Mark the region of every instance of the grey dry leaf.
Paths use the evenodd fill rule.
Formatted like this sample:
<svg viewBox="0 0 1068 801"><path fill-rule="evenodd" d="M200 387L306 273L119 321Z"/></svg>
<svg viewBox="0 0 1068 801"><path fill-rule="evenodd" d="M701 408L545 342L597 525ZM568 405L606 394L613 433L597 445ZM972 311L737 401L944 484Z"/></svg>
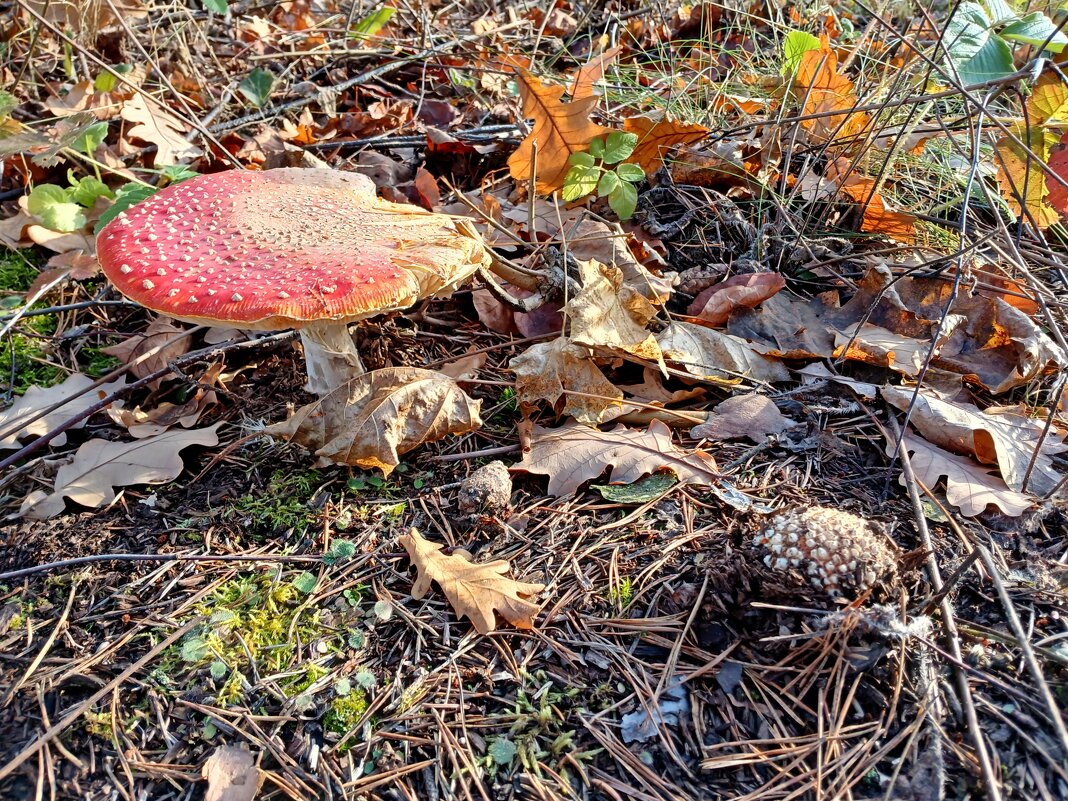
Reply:
<svg viewBox="0 0 1068 801"><path fill-rule="evenodd" d="M583 483L600 475L611 466L610 484L630 484L645 475L669 468L678 476L680 485L692 484L709 485L719 478L714 460L705 451L684 451L673 444L669 427L660 420L653 420L646 431L635 431L619 425L607 432L572 422L554 430L535 425L531 437L531 445L517 468L533 473L549 475L548 493L558 497L573 494Z"/></svg>
<svg viewBox="0 0 1068 801"><path fill-rule="evenodd" d="M61 384L46 388L32 386L10 407L0 413L0 450L20 447L20 440L35 438L47 433L62 423L89 408L125 384L125 378L102 385L93 391L71 397L91 386L95 380L83 374L73 373ZM24 422L49 407L68 398L67 402L33 422ZM66 433L57 435L51 442L54 447L66 444ZM86 421L81 420L71 428L82 428ZM122 406L120 400L112 406Z"/></svg>
<svg viewBox="0 0 1068 801"><path fill-rule="evenodd" d="M486 352L480 353L471 353L449 361L440 365L440 372L457 381L476 379L479 371L486 364L487 358Z"/></svg>
<svg viewBox="0 0 1068 801"><path fill-rule="evenodd" d="M137 93L123 103L121 115L124 120L135 124L125 130L126 138L138 139L157 146L157 150L154 162L155 167L174 165L183 160L197 157L203 155L203 151L184 138L188 126L159 104L146 98L143 93Z"/></svg>
<svg viewBox="0 0 1068 801"><path fill-rule="evenodd" d="M505 559L477 565L462 553L446 555L441 552L442 545L429 542L414 528L407 534L399 537L400 543L406 550L419 575L411 590L412 598L419 600L427 593L432 581L437 583L459 617L467 616L480 634L486 634L496 629L494 611L517 628L524 629L533 628L534 618L541 607L521 596L535 596L544 589L544 585L516 581L505 576L511 565Z"/></svg>
<svg viewBox="0 0 1068 801"><path fill-rule="evenodd" d="M213 446L218 444L217 430L221 422L209 427L195 430L177 430L130 442L115 442L98 439L92 439L82 444L71 460L58 469L52 494L36 490L24 499L18 514L33 519L47 519L64 511L64 498L69 498L82 506L97 508L111 503L116 497L114 487L141 484L160 484L175 478L185 469L179 451L194 445Z"/></svg>
<svg viewBox="0 0 1068 801"><path fill-rule="evenodd" d="M1053 467L1052 456L1068 451L1068 446L1054 427L1044 439L1045 422L1008 411L996 410L982 411L972 404L940 399L921 390L913 405L914 391L885 385L881 390L883 397L897 409L906 410L912 406L910 422L928 441L954 452L964 452L975 457L981 464L998 466L1006 484L1018 492L1023 490L1024 479L1033 458L1033 464L1027 490L1042 495L1054 488L1062 477Z"/></svg>
<svg viewBox="0 0 1068 801"><path fill-rule="evenodd" d="M564 336L551 342L535 344L509 362L509 369L516 373L516 394L520 403L532 403L544 399L554 408L562 396L566 399L562 412L587 425L596 425L621 415L623 393L608 380L593 361L588 349L577 345Z"/></svg>
<svg viewBox="0 0 1068 801"><path fill-rule="evenodd" d="M592 261L578 261L582 284L581 290L564 308L564 312L571 321L571 338L575 343L593 348L627 353L662 364L661 352L656 340L645 328L656 315L656 309L650 301L635 289L625 284L622 273L618 268Z"/></svg>
<svg viewBox="0 0 1068 801"><path fill-rule="evenodd" d="M216 748L204 763L201 776L209 783L203 801L252 801L256 796L264 778L264 773L255 765L255 756L245 748L227 745Z"/></svg>
<svg viewBox="0 0 1068 801"><path fill-rule="evenodd" d="M453 379L435 371L410 367L391 367L367 373L334 390L316 402L300 408L289 420L267 427L266 433L284 437L314 452L325 463L345 464L366 469L379 468L387 476L400 462L400 456L425 443L435 441L451 434L461 434L477 429L482 423L479 412L481 402L469 398Z"/></svg>
<svg viewBox="0 0 1068 801"><path fill-rule="evenodd" d="M949 503L959 508L962 515L971 517L981 514L990 506L996 506L1004 514L1010 517L1019 516L1034 504L1034 500L1029 496L1009 488L1002 479L967 457L952 454L920 438L906 434L901 445L910 453L913 472L929 489L933 489L944 476L946 484L946 497ZM885 448L887 455L894 456L895 444L891 438ZM899 480L903 486L906 482L903 474Z"/></svg>
<svg viewBox="0 0 1068 801"><path fill-rule="evenodd" d="M113 356L128 365L143 356L147 356L144 360L134 364L130 371L138 378L142 378L166 366L173 360L185 354L190 349L190 336L182 336L186 330L174 325L171 319L164 317L158 317L149 324L143 333L130 336L117 344L102 348L100 352Z"/></svg>
<svg viewBox="0 0 1068 801"><path fill-rule="evenodd" d="M754 393L749 393L729 398L714 407L714 414L709 421L694 427L689 434L694 439L705 438L715 440L723 440L747 437L757 443L763 442L769 434L780 434L794 423L784 416L770 399L765 396Z"/></svg>
<svg viewBox="0 0 1068 801"><path fill-rule="evenodd" d="M887 368L911 377L918 375L931 353L931 339L919 339L894 333L887 329L868 323L850 325L839 331L835 331L835 348L832 355L836 358L844 358Z"/></svg>
<svg viewBox="0 0 1068 801"><path fill-rule="evenodd" d="M784 364L757 353L742 339L702 326L677 321L669 324L656 338L666 360L679 364L691 375L702 380L722 382L743 377L754 381L771 382L788 380L790 375Z"/></svg>

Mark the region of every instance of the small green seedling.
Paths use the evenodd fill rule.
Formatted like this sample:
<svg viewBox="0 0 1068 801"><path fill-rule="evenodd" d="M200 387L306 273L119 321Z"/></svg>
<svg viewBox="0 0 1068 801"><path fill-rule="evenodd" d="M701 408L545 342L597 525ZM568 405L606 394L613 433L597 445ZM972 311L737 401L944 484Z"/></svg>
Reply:
<svg viewBox="0 0 1068 801"><path fill-rule="evenodd" d="M621 163L634 152L638 142L637 134L616 131L603 138L591 140L588 152L579 152L571 155L569 162L572 166L565 177L562 196L565 201L575 201L594 192L600 197L607 197L609 205L621 220L627 220L633 215L637 204L637 189L635 185L645 179L644 170L637 164Z"/></svg>

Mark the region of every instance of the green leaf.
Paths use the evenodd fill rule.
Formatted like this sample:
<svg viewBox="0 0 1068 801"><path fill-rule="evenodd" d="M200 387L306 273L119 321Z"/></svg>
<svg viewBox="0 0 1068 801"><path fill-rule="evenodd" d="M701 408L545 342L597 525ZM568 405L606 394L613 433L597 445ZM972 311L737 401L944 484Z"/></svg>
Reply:
<svg viewBox="0 0 1068 801"><path fill-rule="evenodd" d="M574 201L591 193L596 189L601 170L597 167L579 166L571 167L565 178L561 194L564 200L568 202Z"/></svg>
<svg viewBox="0 0 1068 801"><path fill-rule="evenodd" d="M349 34L349 39L362 40L377 35L390 20L397 10L389 6L384 6L358 21Z"/></svg>
<svg viewBox="0 0 1068 801"><path fill-rule="evenodd" d="M613 193L610 194L608 198L609 205L621 220L627 220L632 216L636 208L637 202L637 189L633 184L626 182L622 182Z"/></svg>
<svg viewBox="0 0 1068 801"><path fill-rule="evenodd" d="M261 108L268 102L275 80L274 76L269 72L261 68L256 68L251 72L239 83L238 88L242 95L257 108Z"/></svg>
<svg viewBox="0 0 1068 801"><path fill-rule="evenodd" d="M182 644L180 652L182 661L194 663L199 662L206 658L210 653L210 648L207 642L202 637L192 636L185 639Z"/></svg>
<svg viewBox="0 0 1068 801"><path fill-rule="evenodd" d="M153 195L158 190L154 187L140 184L128 183L118 189L115 194L115 202L102 213L94 229L94 234L99 234L103 227L122 212Z"/></svg>
<svg viewBox="0 0 1068 801"><path fill-rule="evenodd" d="M615 171L606 171L602 176L597 187L597 192L598 196L603 197L607 196L617 189L620 183L620 179Z"/></svg>
<svg viewBox="0 0 1068 801"><path fill-rule="evenodd" d="M92 153L106 138L108 130L108 126L106 122L96 122L83 129L77 137L71 142L70 147L81 152Z"/></svg>
<svg viewBox="0 0 1068 801"><path fill-rule="evenodd" d="M614 164L622 161L632 154L638 142L638 136L633 133L616 131L608 135L606 139L603 160L605 164Z"/></svg>
<svg viewBox="0 0 1068 801"><path fill-rule="evenodd" d="M1019 15L1015 9L1005 0L984 0L983 5L988 17L995 25L1009 21L1019 19Z"/></svg>
<svg viewBox="0 0 1068 801"><path fill-rule="evenodd" d="M641 166L637 164L627 163L616 166L615 171L622 180L634 183L638 183L645 179L645 173Z"/></svg>
<svg viewBox="0 0 1068 801"><path fill-rule="evenodd" d="M311 594L317 585L318 579L316 575L310 572L305 571L292 580L292 584L298 591L306 595Z"/></svg>
<svg viewBox="0 0 1068 801"><path fill-rule="evenodd" d="M664 492L679 482L677 477L672 471L660 471L627 485L591 485L591 489L596 489L604 499L614 503L635 504L646 503L658 497Z"/></svg>
<svg viewBox="0 0 1068 801"><path fill-rule="evenodd" d="M87 221L81 206L71 200L71 191L49 184L40 184L31 191L27 200L27 211L41 221L45 228L59 232L71 232L82 228Z"/></svg>
<svg viewBox="0 0 1068 801"><path fill-rule="evenodd" d="M5 118L19 105L19 101L10 93L0 89L0 120Z"/></svg>
<svg viewBox="0 0 1068 801"><path fill-rule="evenodd" d="M356 552L356 546L352 541L344 539L337 539L332 541L329 551L323 555L323 562L328 565L332 565L346 560L352 557Z"/></svg>
<svg viewBox="0 0 1068 801"><path fill-rule="evenodd" d="M599 159L603 158L605 150L605 143L603 139L598 137L590 141L589 150L589 155L595 158Z"/></svg>
<svg viewBox="0 0 1068 801"><path fill-rule="evenodd" d="M1001 35L1005 38L1040 47L1055 53L1060 53L1068 44L1068 38L1049 17L1040 12L1034 12L1010 24L1001 30Z"/></svg>
<svg viewBox="0 0 1068 801"><path fill-rule="evenodd" d="M217 14L225 14L228 9L228 0L203 0L203 4L206 9Z"/></svg>
<svg viewBox="0 0 1068 801"><path fill-rule="evenodd" d="M1011 74L1015 71L1011 50L1006 42L990 30L990 22L983 8L974 2L965 2L960 4L946 26L944 42L948 55L947 71L956 77L962 85L980 84Z"/></svg>
<svg viewBox="0 0 1068 801"><path fill-rule="evenodd" d="M87 208L92 207L99 197L115 198L115 193L100 180L90 175L79 180L74 177L72 171L68 171L68 179L71 184L70 198L80 205Z"/></svg>
<svg viewBox="0 0 1068 801"><path fill-rule="evenodd" d="M804 53L809 51L822 49L819 38L804 31L792 30L783 39L783 59L781 71L784 74L791 74L796 71Z"/></svg>
<svg viewBox="0 0 1068 801"><path fill-rule="evenodd" d="M488 753L490 757L497 766L503 767L509 765L515 757L517 753L517 747L512 741L502 738L496 738L489 743L488 749Z"/></svg>
<svg viewBox="0 0 1068 801"><path fill-rule="evenodd" d="M228 668L226 664L219 660L214 660L209 667L209 673L214 680L220 680L227 674Z"/></svg>
<svg viewBox="0 0 1068 801"><path fill-rule="evenodd" d="M164 185L169 185L179 183L190 178L195 177L199 174L185 165L166 165L159 171L164 180Z"/></svg>
<svg viewBox="0 0 1068 801"><path fill-rule="evenodd" d="M595 164L595 158L591 153L583 152L575 152L569 157L568 161L572 166L593 167Z"/></svg>
<svg viewBox="0 0 1068 801"><path fill-rule="evenodd" d="M118 64L113 66L108 70L103 71L97 75L94 81L94 90L101 92L111 92L118 84L118 78L115 73L125 75L132 71L132 65L128 64Z"/></svg>

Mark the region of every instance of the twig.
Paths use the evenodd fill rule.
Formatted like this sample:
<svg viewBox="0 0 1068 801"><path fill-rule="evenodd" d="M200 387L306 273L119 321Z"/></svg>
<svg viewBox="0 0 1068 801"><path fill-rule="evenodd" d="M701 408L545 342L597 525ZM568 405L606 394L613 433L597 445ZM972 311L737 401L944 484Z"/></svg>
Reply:
<svg viewBox="0 0 1068 801"><path fill-rule="evenodd" d="M293 562L297 563L320 562L322 557L313 555L253 555L231 554L155 554L112 553L92 555L51 562L7 572L0 573L0 581L9 581L44 572L60 571L87 564L115 561L122 562L263 562Z"/></svg>

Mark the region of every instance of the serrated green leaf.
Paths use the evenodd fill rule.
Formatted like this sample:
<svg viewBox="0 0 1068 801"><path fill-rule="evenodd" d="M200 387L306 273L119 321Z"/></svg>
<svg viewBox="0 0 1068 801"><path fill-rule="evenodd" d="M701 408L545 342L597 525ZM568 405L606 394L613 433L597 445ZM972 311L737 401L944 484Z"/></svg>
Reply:
<svg viewBox="0 0 1068 801"><path fill-rule="evenodd" d="M575 152L569 157L568 161L572 166L591 167L595 166L595 158L591 153L583 152Z"/></svg>
<svg viewBox="0 0 1068 801"><path fill-rule="evenodd" d="M601 170L597 167L580 166L571 167L565 178L564 185L561 192L562 198L567 202L577 200L591 193L596 189Z"/></svg>
<svg viewBox="0 0 1068 801"><path fill-rule="evenodd" d="M822 49L819 38L807 32L798 30L791 30L783 39L783 60L781 70L782 74L791 74L796 71L801 59L805 52Z"/></svg>
<svg viewBox="0 0 1068 801"><path fill-rule="evenodd" d="M620 178L615 171L606 171L601 177L597 187L597 192L598 196L603 197L607 196L614 191L620 185Z"/></svg>
<svg viewBox="0 0 1068 801"><path fill-rule="evenodd" d="M1045 49L1055 53L1060 53L1068 44L1068 38L1049 17L1040 12L1034 12L1008 25L1001 30L1001 36L1007 39L1021 42Z"/></svg>
<svg viewBox="0 0 1068 801"><path fill-rule="evenodd" d="M632 154L638 142L638 138L635 133L616 131L608 135L605 141L605 149L602 158L605 164L614 164L622 161Z"/></svg>
<svg viewBox="0 0 1068 801"><path fill-rule="evenodd" d="M74 178L72 172L68 170L68 179L71 185L70 197L73 201L86 208L91 208L99 197L115 198L115 193L100 180L92 176L88 176L81 179Z"/></svg>
<svg viewBox="0 0 1068 801"><path fill-rule="evenodd" d="M965 86L982 83L1009 75L1015 71L1011 50L1004 40L990 30L990 22L983 8L975 2L965 2L960 4L946 25L944 44L948 53L947 66L949 74L954 76Z"/></svg>
<svg viewBox="0 0 1068 801"><path fill-rule="evenodd" d="M169 185L179 183L190 178L195 177L199 174L185 165L166 165L160 169L160 173L164 180L164 185Z"/></svg>
<svg viewBox="0 0 1068 801"><path fill-rule="evenodd" d="M292 580L292 584L298 591L306 595L311 594L317 585L318 579L316 575L310 572L305 571Z"/></svg>
<svg viewBox="0 0 1068 801"><path fill-rule="evenodd" d="M503 738L496 738L490 742L487 750L490 757L495 764L500 767L504 767L510 765L517 753L517 746L510 740Z"/></svg>
<svg viewBox="0 0 1068 801"><path fill-rule="evenodd" d="M640 165L631 163L625 163L617 166L615 170L620 179L633 183L638 183L645 179L645 173Z"/></svg>
<svg viewBox="0 0 1068 801"><path fill-rule="evenodd" d="M1013 7L1005 0L984 0L983 5L988 17L994 25L1012 20L1018 19L1019 15Z"/></svg>
<svg viewBox="0 0 1068 801"><path fill-rule="evenodd" d="M589 155L598 159L603 158L605 150L605 142L600 136L591 140L589 147Z"/></svg>
<svg viewBox="0 0 1068 801"><path fill-rule="evenodd" d="M239 83L238 88L242 95L257 108L261 108L268 102L275 80L274 76L269 72L261 68L255 68Z"/></svg>
<svg viewBox="0 0 1068 801"><path fill-rule="evenodd" d="M106 122L98 122L90 125L83 129L75 139L70 143L70 147L81 152L92 153L106 138L108 130L108 126Z"/></svg>
<svg viewBox="0 0 1068 801"><path fill-rule="evenodd" d="M615 191L608 196L609 205L621 220L627 220L633 215L637 204L637 189L633 184L626 182L622 182Z"/></svg>
<svg viewBox="0 0 1068 801"><path fill-rule="evenodd" d="M396 12L395 8L388 6L384 6L358 21L349 34L349 39L362 40L377 35L390 20Z"/></svg>
<svg viewBox="0 0 1068 801"><path fill-rule="evenodd" d="M27 199L27 211L40 220L44 227L57 232L71 232L82 228L87 221L81 206L71 200L72 191L50 184L40 184L31 191Z"/></svg>
<svg viewBox="0 0 1068 801"><path fill-rule="evenodd" d="M332 541L329 551L323 555L323 561L328 565L332 565L346 560L352 557L356 552L356 546L352 541L345 539L337 539Z"/></svg>
<svg viewBox="0 0 1068 801"><path fill-rule="evenodd" d="M181 660L192 663L199 662L206 658L210 653L210 648L207 642L201 637L195 636L185 638L180 649Z"/></svg>
<svg viewBox="0 0 1068 801"><path fill-rule="evenodd" d="M94 234L99 234L103 227L122 212L146 199L158 191L155 187L131 183L121 187L115 192L115 202L102 213L94 229Z"/></svg>
<svg viewBox="0 0 1068 801"><path fill-rule="evenodd" d="M206 9L214 13L221 14L225 14L228 9L228 0L203 0L203 4Z"/></svg>
<svg viewBox="0 0 1068 801"><path fill-rule="evenodd" d="M602 496L606 500L617 503L636 504L646 503L656 498L678 482L678 477L671 471L662 471L648 476L630 484L624 485L591 485L591 489L596 489Z"/></svg>

